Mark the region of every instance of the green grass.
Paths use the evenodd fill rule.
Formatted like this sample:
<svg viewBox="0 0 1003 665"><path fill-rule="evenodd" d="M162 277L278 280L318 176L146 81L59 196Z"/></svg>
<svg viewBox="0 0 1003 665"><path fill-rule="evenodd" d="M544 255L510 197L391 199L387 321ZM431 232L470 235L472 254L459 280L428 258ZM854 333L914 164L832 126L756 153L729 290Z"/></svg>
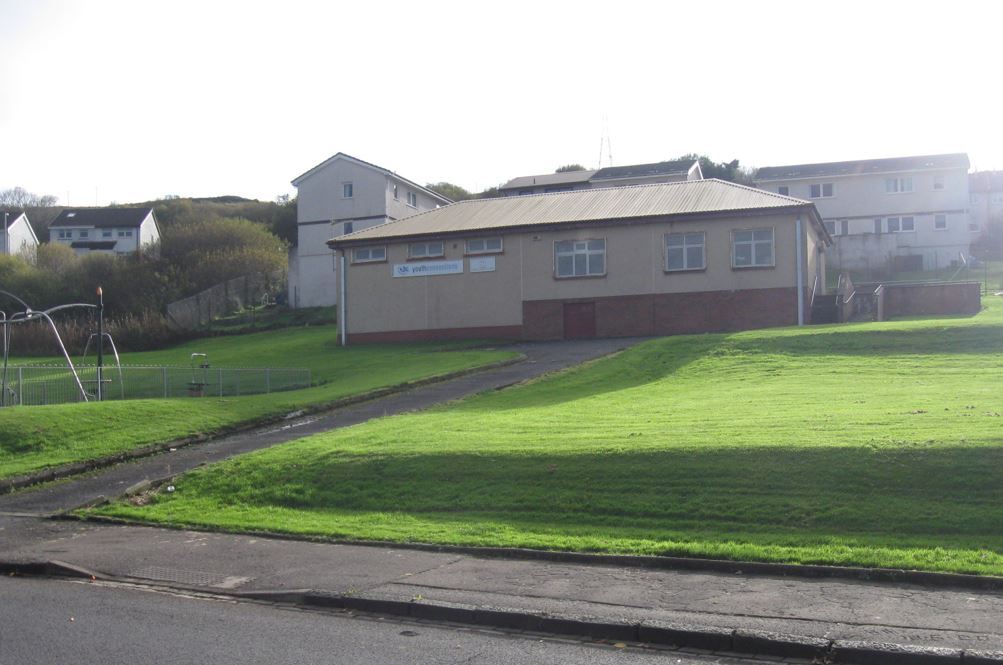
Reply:
<svg viewBox="0 0 1003 665"><path fill-rule="evenodd" d="M336 307L291 308L280 306L266 307L256 306L237 313L213 320L203 330L213 333L242 333L298 326L328 325L336 323Z"/></svg>
<svg viewBox="0 0 1003 665"><path fill-rule="evenodd" d="M370 345L344 348L337 346L335 326L316 326L243 335L202 339L166 350L124 354L122 363L188 366L191 352L206 352L213 367L310 367L315 385L308 389L244 397L125 401L0 409L0 478L15 476L58 465L94 459L148 445L219 430L234 425L394 385L427 378L514 357L512 351L479 349L459 344Z"/></svg>
<svg viewBox="0 0 1003 665"><path fill-rule="evenodd" d="M386 418L247 455L180 476L173 494L152 494L144 506L124 501L98 510L100 514L230 530L260 529L343 538L670 555L1003 574L1003 301L993 299L978 317L780 329L652 340L613 357L514 389L482 395L426 412Z"/></svg>

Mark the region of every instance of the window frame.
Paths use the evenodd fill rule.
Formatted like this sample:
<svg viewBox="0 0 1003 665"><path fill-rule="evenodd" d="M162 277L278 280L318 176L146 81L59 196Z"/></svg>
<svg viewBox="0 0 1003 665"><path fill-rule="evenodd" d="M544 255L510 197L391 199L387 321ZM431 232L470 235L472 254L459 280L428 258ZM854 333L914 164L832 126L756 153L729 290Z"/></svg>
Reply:
<svg viewBox="0 0 1003 665"><path fill-rule="evenodd" d="M354 221L347 221L343 222L342 231L342 235L346 235L354 232Z"/></svg>
<svg viewBox="0 0 1003 665"><path fill-rule="evenodd" d="M354 198L354 183L351 181L342 181L343 188L342 199L350 199Z"/></svg>
<svg viewBox="0 0 1003 665"><path fill-rule="evenodd" d="M790 196L790 187L788 186L778 186L778 194L785 196Z"/></svg>
<svg viewBox="0 0 1003 665"><path fill-rule="evenodd" d="M900 177L895 177L885 178L885 194L909 194L915 192L914 185L912 176L902 176ZM889 190L889 186L894 182L894 189ZM908 182L908 189L903 188L906 182Z"/></svg>
<svg viewBox="0 0 1003 665"><path fill-rule="evenodd" d="M835 198L835 184L832 182L809 183L809 199L814 199ZM819 196L813 195L813 188L818 187ZM825 195L825 187L829 186L829 194Z"/></svg>
<svg viewBox="0 0 1003 665"><path fill-rule="evenodd" d="M760 227L752 228L732 229L731 234L731 266L733 270L754 269L767 269L776 267L776 236L774 227ZM756 256L756 244L766 242L755 240L755 231L770 231L771 260L769 264L755 262ZM737 257L737 248L740 243L752 245L751 258L753 262L748 265L737 265L736 261ZM740 241L736 240L736 233L753 233L752 239L748 241Z"/></svg>
<svg viewBox="0 0 1003 665"><path fill-rule="evenodd" d="M466 256L475 255L500 254L504 252L504 241L502 236L492 236L488 237L469 238L465 240L464 248ZM471 249L470 244L473 241L481 241L485 243L485 248L486 249L476 250ZM491 241L492 240L497 240L499 245L498 249L488 249L486 246L487 241Z"/></svg>
<svg viewBox="0 0 1003 665"><path fill-rule="evenodd" d="M946 214L934 214L934 231L948 231L948 218ZM939 224L942 219L944 225L940 226Z"/></svg>
<svg viewBox="0 0 1003 665"><path fill-rule="evenodd" d="M933 177L933 184L932 189L935 191L944 191L946 188L946 182L944 174L935 174Z"/></svg>
<svg viewBox="0 0 1003 665"><path fill-rule="evenodd" d="M409 243L408 248L408 260L421 260L437 258L441 258L445 256L445 241L439 241L430 240L428 241ZM414 247L422 245L426 246L426 253L419 255L415 254ZM431 248L427 247L434 244L439 244L439 253L435 254L427 252Z"/></svg>
<svg viewBox="0 0 1003 665"><path fill-rule="evenodd" d="M407 191L407 204L409 207L416 208L418 207L417 202L417 194L412 191Z"/></svg>
<svg viewBox="0 0 1003 665"><path fill-rule="evenodd" d="M572 238L553 241L553 278L560 280L605 278L608 274L607 246L607 237ZM575 262L574 258L577 254L575 250L575 243L585 243L586 273L580 275L576 274L564 275L559 274L559 256L569 254L565 252L559 255L558 250L558 244L572 242L572 251L570 255L572 259L572 268L574 269ZM599 252L588 249L588 244L593 242L602 242L602 255L603 269L602 273L592 273L588 271L591 263L588 257Z"/></svg>
<svg viewBox="0 0 1003 665"><path fill-rule="evenodd" d="M905 216L896 216L886 218L887 230L888 233L906 233L915 232L915 217L907 215ZM904 228L905 224L905 220L909 220L910 228ZM893 219L895 224L896 228L892 228Z"/></svg>
<svg viewBox="0 0 1003 665"><path fill-rule="evenodd" d="M395 201L399 201L399 191L398 184L394 183L392 186L392 192L393 198Z"/></svg>
<svg viewBox="0 0 1003 665"><path fill-rule="evenodd" d="M353 248L351 255L351 264L386 263L388 259L387 245L374 245L372 246ZM382 258L372 258L372 250L382 250L383 254ZM357 256L360 251L368 251L371 257L362 259Z"/></svg>
<svg viewBox="0 0 1003 665"><path fill-rule="evenodd" d="M671 232L663 234L663 247L664 251L663 272L670 273L706 271L707 267L706 240L706 231L691 231L689 232ZM670 237L681 237L683 241L681 245L675 245L671 247L674 249L681 249L683 254L683 267L677 268L673 268L669 266L669 241ZM701 249L701 266L692 268L689 264L689 249L694 248L699 246ZM687 244L688 236L700 236L700 243Z"/></svg>

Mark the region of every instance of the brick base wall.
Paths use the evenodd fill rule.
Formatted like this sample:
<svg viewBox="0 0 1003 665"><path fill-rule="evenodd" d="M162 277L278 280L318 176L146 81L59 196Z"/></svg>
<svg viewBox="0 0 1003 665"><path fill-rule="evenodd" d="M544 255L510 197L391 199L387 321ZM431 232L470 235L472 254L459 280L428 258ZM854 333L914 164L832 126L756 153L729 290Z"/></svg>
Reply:
<svg viewBox="0 0 1003 665"><path fill-rule="evenodd" d="M498 326L399 331L360 333L348 334L348 344L369 343L388 343L442 341L474 339L504 339L519 340L523 338L523 326Z"/></svg>
<svg viewBox="0 0 1003 665"><path fill-rule="evenodd" d="M901 285L884 285L884 317L919 315L961 315L978 313L981 309L981 284L977 282Z"/></svg>
<svg viewBox="0 0 1003 665"><path fill-rule="evenodd" d="M523 301L523 335L525 339L550 340L563 338L563 307L564 303L595 302L597 337L649 336L732 331L797 324L796 288L762 289L659 294L567 300Z"/></svg>

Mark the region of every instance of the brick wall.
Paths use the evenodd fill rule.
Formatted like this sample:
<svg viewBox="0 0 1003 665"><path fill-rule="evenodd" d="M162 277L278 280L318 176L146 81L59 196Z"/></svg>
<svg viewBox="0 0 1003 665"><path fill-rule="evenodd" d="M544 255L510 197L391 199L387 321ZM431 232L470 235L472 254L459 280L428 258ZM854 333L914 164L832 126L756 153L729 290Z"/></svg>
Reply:
<svg viewBox="0 0 1003 665"><path fill-rule="evenodd" d="M883 317L926 315L968 315L978 313L981 308L981 284L977 282L961 282L953 283L884 285Z"/></svg>

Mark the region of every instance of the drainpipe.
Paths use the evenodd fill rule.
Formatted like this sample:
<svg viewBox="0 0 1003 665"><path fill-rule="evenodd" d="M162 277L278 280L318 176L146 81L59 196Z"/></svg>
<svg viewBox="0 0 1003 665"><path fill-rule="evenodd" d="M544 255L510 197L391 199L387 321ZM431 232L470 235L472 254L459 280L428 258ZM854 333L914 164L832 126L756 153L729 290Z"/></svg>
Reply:
<svg viewBox="0 0 1003 665"><path fill-rule="evenodd" d="M803 236L802 221L799 215L796 220L796 260L797 266L796 270L798 326L802 326L805 324L804 307L803 255Z"/></svg>
<svg viewBox="0 0 1003 665"><path fill-rule="evenodd" d="M8 223L8 219L9 213L4 211L4 224L3 228L4 242L4 254L9 255L11 254L10 249L10 245Z"/></svg>
<svg viewBox="0 0 1003 665"><path fill-rule="evenodd" d="M348 319L347 314L347 272L346 268L347 258L347 253L345 249L340 249L340 270L339 281L340 289L338 313L338 321L341 337L341 346L347 346L347 323Z"/></svg>

